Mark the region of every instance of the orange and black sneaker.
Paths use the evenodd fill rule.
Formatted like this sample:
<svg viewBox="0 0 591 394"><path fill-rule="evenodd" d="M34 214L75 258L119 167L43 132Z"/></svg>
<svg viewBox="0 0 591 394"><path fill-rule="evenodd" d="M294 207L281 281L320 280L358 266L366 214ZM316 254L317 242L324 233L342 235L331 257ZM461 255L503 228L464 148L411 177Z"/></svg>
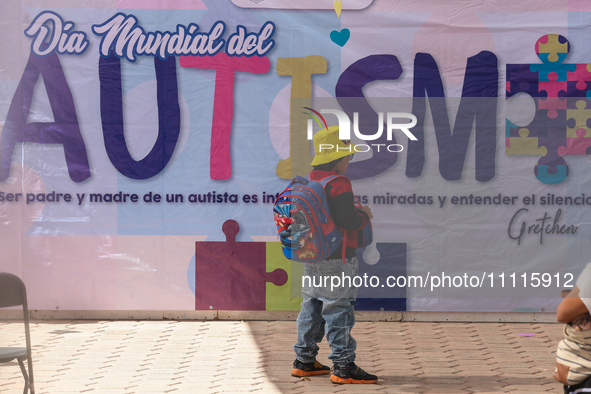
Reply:
<svg viewBox="0 0 591 394"><path fill-rule="evenodd" d="M355 363L349 363L346 368L338 367L336 364L333 368L332 374L330 377L331 382L337 384L370 384L377 383L378 377L370 374L366 372L362 369L355 365Z"/></svg>
<svg viewBox="0 0 591 394"><path fill-rule="evenodd" d="M308 363L303 363L296 359L293 364L291 375L295 377L303 377L319 375L324 375L330 373L330 368L324 365L317 361L312 362Z"/></svg>

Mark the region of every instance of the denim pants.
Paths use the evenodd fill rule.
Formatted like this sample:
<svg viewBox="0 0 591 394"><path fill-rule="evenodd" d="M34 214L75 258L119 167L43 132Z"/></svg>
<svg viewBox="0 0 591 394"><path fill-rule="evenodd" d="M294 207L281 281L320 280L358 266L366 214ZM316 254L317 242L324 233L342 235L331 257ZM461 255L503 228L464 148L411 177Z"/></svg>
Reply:
<svg viewBox="0 0 591 394"><path fill-rule="evenodd" d="M297 320L297 342L293 347L299 361L306 363L313 362L316 358L319 348L317 344L321 341L325 334L332 351L327 357L336 365L344 367L355 360L356 341L351 335L351 330L355 323L354 307L358 289L353 284L353 280L358 272L358 259L354 257L347 260L346 264L341 260L323 260L305 265L305 273L302 290L303 300Z"/></svg>

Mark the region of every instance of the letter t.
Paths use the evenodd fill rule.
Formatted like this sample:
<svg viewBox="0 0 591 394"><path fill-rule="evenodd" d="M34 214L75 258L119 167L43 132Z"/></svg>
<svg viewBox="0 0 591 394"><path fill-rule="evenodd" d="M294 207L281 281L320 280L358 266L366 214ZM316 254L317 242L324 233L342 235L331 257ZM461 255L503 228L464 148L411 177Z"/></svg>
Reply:
<svg viewBox="0 0 591 394"><path fill-rule="evenodd" d="M233 116L233 91L236 71L242 71L252 73L267 73L270 68L270 60L266 57L239 57L229 56L224 53L219 53L213 56L202 57L198 56L179 56L179 62L181 66L187 68L210 69L216 70L216 76L210 154L210 178L216 180L225 180L231 178L231 163L230 140Z"/></svg>

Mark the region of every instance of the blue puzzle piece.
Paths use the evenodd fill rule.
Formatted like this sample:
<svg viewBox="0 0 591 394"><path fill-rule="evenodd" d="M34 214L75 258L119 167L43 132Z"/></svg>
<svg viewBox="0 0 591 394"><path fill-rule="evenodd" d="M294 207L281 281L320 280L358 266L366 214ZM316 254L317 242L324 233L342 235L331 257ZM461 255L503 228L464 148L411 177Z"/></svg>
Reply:
<svg viewBox="0 0 591 394"><path fill-rule="evenodd" d="M577 66L576 64L563 64L559 63L566 59L567 54L566 53L558 63L546 62L542 64L531 64L529 69L533 72L538 72L539 77L539 81L550 81L548 74L552 73L556 73L558 76L557 81L567 81L568 71L573 72L576 70ZM547 54L538 54L542 59L542 55L549 55Z"/></svg>
<svg viewBox="0 0 591 394"><path fill-rule="evenodd" d="M519 136L518 132L521 127L518 126L506 119L506 131L505 136L506 138L515 137L519 137Z"/></svg>
<svg viewBox="0 0 591 394"><path fill-rule="evenodd" d="M541 182L545 184L557 184L563 182L568 176L568 166L564 165L549 166L547 165L535 165L534 171L536 178ZM554 173L550 173L551 171L555 171Z"/></svg>
<svg viewBox="0 0 591 394"><path fill-rule="evenodd" d="M365 262L363 258L363 254L366 248L360 248L356 251L359 262L359 277L363 278L367 277L368 286L363 286L359 287L355 310L367 310L406 311L406 287L389 287L387 283L393 284L395 280L388 277L397 278L402 276L406 278L406 243L377 243L377 249L380 254L380 260L374 265L370 265ZM376 287L372 287L369 283L378 283L375 279L371 282L371 277L377 277L380 284Z"/></svg>

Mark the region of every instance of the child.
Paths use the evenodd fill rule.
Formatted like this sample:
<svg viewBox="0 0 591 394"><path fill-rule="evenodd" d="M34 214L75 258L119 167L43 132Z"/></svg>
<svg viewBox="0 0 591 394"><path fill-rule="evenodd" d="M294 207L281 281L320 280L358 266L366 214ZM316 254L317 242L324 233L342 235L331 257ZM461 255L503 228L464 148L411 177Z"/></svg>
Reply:
<svg viewBox="0 0 591 394"><path fill-rule="evenodd" d="M350 333L355 322L354 307L358 289L344 280L342 286L334 289L321 287L304 286L302 290L303 300L300 314L297 319L297 343L293 346L297 357L293 364L292 375L298 377L328 374L330 369L315 360L319 349L317 345L325 334L332 351L328 357L334 362L330 380L336 384L359 383L376 383L378 378L366 372L354 364L355 358L356 343ZM358 263L355 251L357 244L358 231L363 229L372 218L371 209L367 206L357 210L354 206L354 196L350 181L345 177L339 177L329 182L325 188L327 200L334 223L346 233L345 263L342 258L342 246L326 259L313 263L305 263L305 275L311 278L324 276L355 277L358 271ZM312 162L313 169L308 178L317 181L333 175L343 175L347 168L355 147L350 141L341 141L338 137L338 127L333 126L319 131L314 137L315 156Z"/></svg>
<svg viewBox="0 0 591 394"><path fill-rule="evenodd" d="M591 330L591 314L588 312L579 316L572 320L569 324L577 331L587 331Z"/></svg>
<svg viewBox="0 0 591 394"><path fill-rule="evenodd" d="M557 353L557 367L553 377L564 385L564 393L572 393L581 391L590 391L583 388L591 388L591 364L591 316L588 311L591 304L591 262L585 268L579 277L574 288L559 305L557 309L557 320L564 323L564 339L559 343Z"/></svg>

